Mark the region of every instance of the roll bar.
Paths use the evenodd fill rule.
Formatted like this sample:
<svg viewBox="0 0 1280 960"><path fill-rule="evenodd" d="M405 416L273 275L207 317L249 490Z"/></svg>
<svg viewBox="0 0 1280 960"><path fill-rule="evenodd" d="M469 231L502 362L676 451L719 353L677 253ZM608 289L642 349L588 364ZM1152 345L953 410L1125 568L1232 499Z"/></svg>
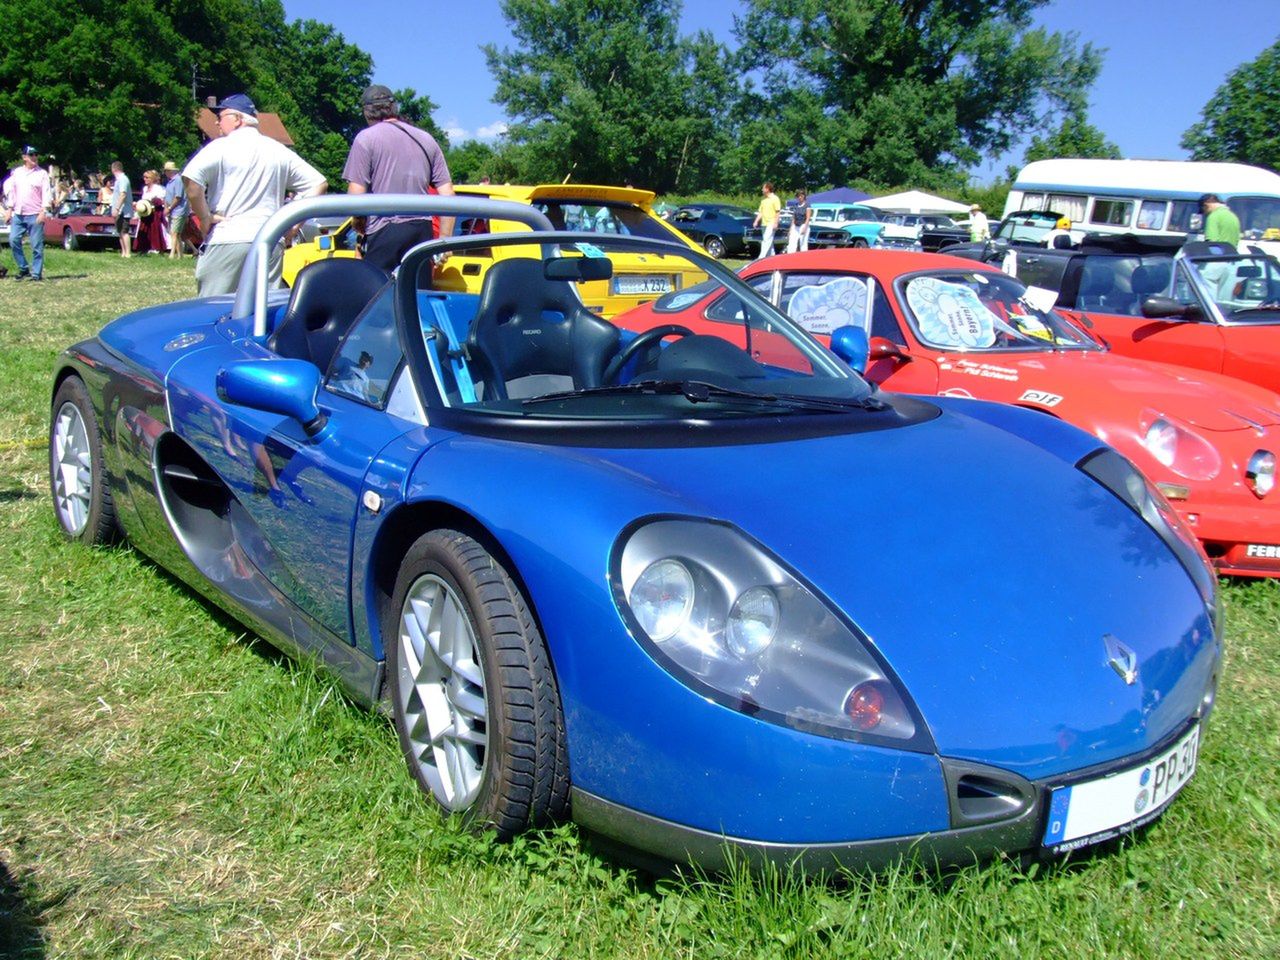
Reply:
<svg viewBox="0 0 1280 960"><path fill-rule="evenodd" d="M269 218L259 231L243 266L236 292L232 313L233 318L253 317L253 335L260 338L267 335L267 299L268 269L271 251L291 227L311 218L325 216L380 216L414 214L451 217L470 216L524 223L536 231L550 231L555 228L542 212L527 204L476 197L399 194L346 194L303 198L286 204Z"/></svg>

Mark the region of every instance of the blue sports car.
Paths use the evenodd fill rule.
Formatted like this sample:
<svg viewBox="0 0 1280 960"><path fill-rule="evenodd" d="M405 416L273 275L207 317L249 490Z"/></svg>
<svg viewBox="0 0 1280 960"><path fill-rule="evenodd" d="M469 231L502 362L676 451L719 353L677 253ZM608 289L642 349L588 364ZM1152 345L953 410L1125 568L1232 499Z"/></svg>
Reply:
<svg viewBox="0 0 1280 960"><path fill-rule="evenodd" d="M296 201L264 225L236 294L164 305L124 316L61 355L53 375L50 469L56 515L69 538L95 544L121 536L284 650L321 659L359 701L388 706L412 775L440 806L503 836L569 815L591 830L661 857L719 867L729 854L820 869L914 855L949 862L1016 850L1051 856L1119 835L1152 820L1189 781L1217 684L1221 647L1215 582L1193 537L1130 463L1089 435L1042 413L968 400L881 395L851 370L868 341L859 328L836 330L831 353L708 256L661 240L554 232L535 208L488 200L363 195ZM306 217L394 212L519 221L530 231L439 240L410 250L391 277L359 259L310 263L289 291L268 291L267 264L279 236ZM672 320L711 285L728 289L720 335L699 334ZM650 319L639 331L624 323L629 310ZM480 292L463 275L482 260ZM589 308L607 300L612 320Z"/></svg>

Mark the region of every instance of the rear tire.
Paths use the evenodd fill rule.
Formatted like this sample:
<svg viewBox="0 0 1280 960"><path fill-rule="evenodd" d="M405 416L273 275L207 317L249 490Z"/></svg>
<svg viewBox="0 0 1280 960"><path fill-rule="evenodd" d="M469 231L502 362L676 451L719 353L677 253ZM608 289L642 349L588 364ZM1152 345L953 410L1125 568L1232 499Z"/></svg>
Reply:
<svg viewBox="0 0 1280 960"><path fill-rule="evenodd" d="M402 564L383 633L387 640L387 668L397 734L408 765L420 787L447 811L460 814L469 826L495 829L502 840L566 815L569 803L567 748L557 684L546 647L522 593L499 560L473 538L456 530L435 530L420 537L408 551Z"/></svg>
<svg viewBox="0 0 1280 960"><path fill-rule="evenodd" d="M724 242L721 238L712 236L705 239L704 245L708 255L717 260L722 259L726 253L726 247Z"/></svg>
<svg viewBox="0 0 1280 960"><path fill-rule="evenodd" d="M52 404L49 444L50 482L55 512L65 535L70 539L94 545L114 542L120 535L109 482L103 460L100 428L87 388L79 377L71 376L60 385Z"/></svg>

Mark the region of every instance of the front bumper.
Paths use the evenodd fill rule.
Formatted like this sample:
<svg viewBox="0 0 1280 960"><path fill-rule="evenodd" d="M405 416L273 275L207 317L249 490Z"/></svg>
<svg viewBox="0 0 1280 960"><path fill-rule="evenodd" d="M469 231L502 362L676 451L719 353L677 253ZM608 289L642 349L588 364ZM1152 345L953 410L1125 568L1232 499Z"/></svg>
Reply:
<svg viewBox="0 0 1280 960"><path fill-rule="evenodd" d="M1219 572L1235 576L1280 578L1280 514L1274 504L1259 500L1253 508L1193 500L1173 500L1171 504L1203 546L1214 566Z"/></svg>
<svg viewBox="0 0 1280 960"><path fill-rule="evenodd" d="M572 793L573 819L588 830L667 862L692 864L715 873L743 863L755 869L768 865L800 869L806 873L830 873L845 869L880 869L907 858L929 865L948 866L982 862L1003 854L1025 854L1048 860L1060 855L1041 843L1048 825L1050 796L1055 788L1132 768L1157 758L1188 733L1197 722L1203 724L1213 705L1209 696L1202 711L1152 749L1069 774L1032 782L1009 772L964 761L940 758L950 797L951 823L948 829L908 836L827 842L798 843L736 837L684 825L637 811L574 787ZM1086 844L1071 844L1073 850L1134 832L1163 815L1172 801ZM1004 795L993 804L988 796L972 802L974 779Z"/></svg>

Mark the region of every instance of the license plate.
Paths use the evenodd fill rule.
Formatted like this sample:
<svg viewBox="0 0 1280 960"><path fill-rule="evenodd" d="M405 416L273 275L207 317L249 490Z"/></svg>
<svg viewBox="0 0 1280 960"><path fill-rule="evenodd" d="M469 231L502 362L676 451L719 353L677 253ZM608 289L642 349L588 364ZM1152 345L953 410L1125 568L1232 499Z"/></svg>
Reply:
<svg viewBox="0 0 1280 960"><path fill-rule="evenodd" d="M1198 725L1171 747L1146 762L1100 778L1051 790L1048 822L1042 843L1059 853L1103 841L1138 828L1153 819L1183 787L1194 773L1198 754L1199 729Z"/></svg>
<svg viewBox="0 0 1280 960"><path fill-rule="evenodd" d="M1280 559L1280 546L1268 544L1248 544L1246 550L1246 557L1253 558Z"/></svg>
<svg viewBox="0 0 1280 960"><path fill-rule="evenodd" d="M670 292L675 288L671 276L639 275L625 276L614 276L614 293L624 295L660 294Z"/></svg>

